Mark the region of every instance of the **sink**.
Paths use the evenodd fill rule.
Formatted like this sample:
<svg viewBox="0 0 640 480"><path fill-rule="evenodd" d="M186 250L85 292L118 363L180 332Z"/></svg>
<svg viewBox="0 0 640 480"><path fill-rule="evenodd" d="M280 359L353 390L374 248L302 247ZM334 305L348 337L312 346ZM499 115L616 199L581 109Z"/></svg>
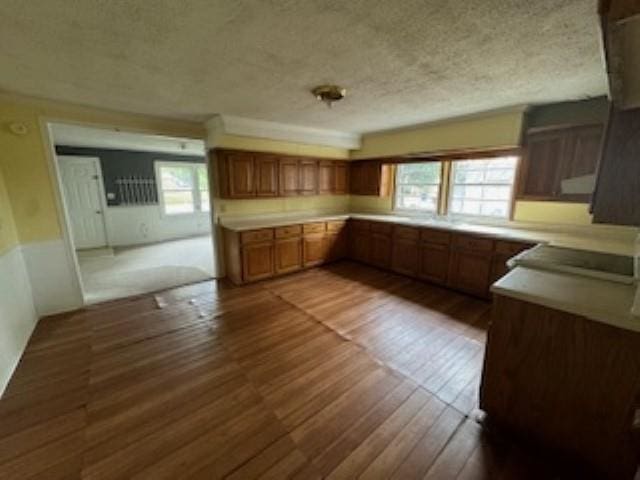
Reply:
<svg viewBox="0 0 640 480"><path fill-rule="evenodd" d="M519 254L511 260L511 264L541 269L575 274L625 284L634 284L634 262L633 257L629 256L610 254L544 245L539 245Z"/></svg>

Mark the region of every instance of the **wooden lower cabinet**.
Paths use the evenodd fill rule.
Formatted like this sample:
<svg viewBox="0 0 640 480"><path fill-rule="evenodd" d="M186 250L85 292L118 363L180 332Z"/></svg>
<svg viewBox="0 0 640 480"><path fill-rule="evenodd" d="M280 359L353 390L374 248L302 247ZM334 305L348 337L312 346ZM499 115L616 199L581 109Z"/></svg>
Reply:
<svg viewBox="0 0 640 480"><path fill-rule="evenodd" d="M272 240L267 242L263 242L245 245L242 248L242 268L243 280L247 282L259 280L270 277L274 275L274 244Z"/></svg>
<svg viewBox="0 0 640 480"><path fill-rule="evenodd" d="M490 277L492 262L492 255L481 252L464 251L461 250L452 252L449 271L448 284L452 287L474 295L485 297L489 296Z"/></svg>
<svg viewBox="0 0 640 480"><path fill-rule="evenodd" d="M302 245L302 240L300 237L290 238L275 241L275 273L280 274L292 272L301 269L303 266Z"/></svg>
<svg viewBox="0 0 640 480"><path fill-rule="evenodd" d="M326 258L326 236L323 232L319 234L315 234L305 235L302 240L303 260L303 266L308 267L318 265L324 263Z"/></svg>
<svg viewBox="0 0 640 480"><path fill-rule="evenodd" d="M346 232L330 233L326 233L326 261L335 261L347 257L347 236Z"/></svg>
<svg viewBox="0 0 640 480"><path fill-rule="evenodd" d="M370 237L370 233L365 231L360 231L352 229L349 235L349 257L357 261L365 263L369 263Z"/></svg>
<svg viewBox="0 0 640 480"><path fill-rule="evenodd" d="M519 435L529 441L553 449L566 460L574 459L588 466L589 472L581 478L633 479L638 467L640 428L637 417L640 406L640 333L612 326L576 315L500 295L495 295L488 333L480 393L480 407L487 413L489 424Z"/></svg>
<svg viewBox="0 0 640 480"><path fill-rule="evenodd" d="M419 257L420 255L419 244L417 240L394 238L393 242L391 264L391 269L396 272L410 276L417 276L419 268Z"/></svg>
<svg viewBox="0 0 640 480"><path fill-rule="evenodd" d="M391 264L392 242L390 236L384 234L372 233L370 237L370 250L369 261L371 264L381 268L389 268Z"/></svg>
<svg viewBox="0 0 640 480"><path fill-rule="evenodd" d="M446 284L448 279L449 266L450 262L450 249L448 245L432 243L422 243L419 247L418 270L418 277L439 284Z"/></svg>

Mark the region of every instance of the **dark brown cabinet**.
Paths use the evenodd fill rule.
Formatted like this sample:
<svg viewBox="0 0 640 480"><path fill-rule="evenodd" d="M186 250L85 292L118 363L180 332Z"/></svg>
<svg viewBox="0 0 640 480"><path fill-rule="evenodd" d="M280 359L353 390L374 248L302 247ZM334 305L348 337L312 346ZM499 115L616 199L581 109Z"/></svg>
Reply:
<svg viewBox="0 0 640 480"><path fill-rule="evenodd" d="M247 282L255 281L273 276L274 272L274 246L273 241L267 241L244 245L242 248L243 269L242 267L243 280Z"/></svg>
<svg viewBox="0 0 640 480"><path fill-rule="evenodd" d="M418 276L423 279L438 284L446 284L448 279L448 275L450 259L450 250L449 246L435 243L421 243L419 249Z"/></svg>
<svg viewBox="0 0 640 480"><path fill-rule="evenodd" d="M335 161L337 162L333 162L334 166L334 188L333 193L338 194L345 194L349 193L349 166L347 162Z"/></svg>
<svg viewBox="0 0 640 480"><path fill-rule="evenodd" d="M448 280L449 285L453 287L474 295L485 297L489 295L490 277L491 273L494 243L492 239L484 237L477 237L469 235L454 235L452 239L452 248Z"/></svg>
<svg viewBox="0 0 640 480"><path fill-rule="evenodd" d="M567 181L580 182L580 177L595 175L599 157L602 138L602 125L587 125L567 128L546 128L542 130L531 130L526 137L524 154L520 171L518 197L524 199L588 202L592 192L587 180L583 186L575 184L571 186Z"/></svg>
<svg viewBox="0 0 640 480"><path fill-rule="evenodd" d="M492 284L508 273L509 269L507 265L507 261L521 252L533 246L532 244L520 242L497 240L495 243L494 253L492 259L490 282Z"/></svg>
<svg viewBox="0 0 640 480"><path fill-rule="evenodd" d="M391 269L396 272L410 276L417 276L419 263L419 230L415 228L403 226L394 226L391 262Z"/></svg>
<svg viewBox="0 0 640 480"><path fill-rule="evenodd" d="M358 220L350 220L349 237L349 256L353 259L365 263L369 263L370 231L370 225L368 221Z"/></svg>
<svg viewBox="0 0 640 480"><path fill-rule="evenodd" d="M391 166L383 164L380 160L368 160L366 161L356 161L351 163L350 168L350 192L355 195L388 196L390 192L389 183L391 180Z"/></svg>
<svg viewBox="0 0 640 480"><path fill-rule="evenodd" d="M386 235L378 233L372 233L370 239L370 253L369 260L371 264L381 268L389 268L391 261L392 242L390 237Z"/></svg>
<svg viewBox="0 0 640 480"><path fill-rule="evenodd" d="M348 242L348 232L347 221L331 221L327 222L326 245L326 261L334 261L343 258L347 256Z"/></svg>

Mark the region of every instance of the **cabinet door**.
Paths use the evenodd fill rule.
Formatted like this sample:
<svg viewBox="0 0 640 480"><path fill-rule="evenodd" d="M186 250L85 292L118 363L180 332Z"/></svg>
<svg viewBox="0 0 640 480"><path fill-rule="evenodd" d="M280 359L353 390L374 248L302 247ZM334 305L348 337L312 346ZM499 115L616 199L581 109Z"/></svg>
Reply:
<svg viewBox="0 0 640 480"><path fill-rule="evenodd" d="M305 267L310 266L318 265L324 262L326 257L326 249L325 234L313 234L311 235L307 235L303 237L303 263Z"/></svg>
<svg viewBox="0 0 640 480"><path fill-rule="evenodd" d="M281 196L293 196L298 195L299 189L299 181L300 177L299 172L299 163L297 159L289 158L282 158L279 163L279 191Z"/></svg>
<svg viewBox="0 0 640 480"><path fill-rule="evenodd" d="M457 289L476 295L484 297L488 296L492 259L491 255L480 253L461 251L453 251L451 261L449 275L449 285Z"/></svg>
<svg viewBox="0 0 640 480"><path fill-rule="evenodd" d="M351 229L349 236L349 256L353 259L365 263L369 263L370 237L370 233L366 231Z"/></svg>
<svg viewBox="0 0 640 480"><path fill-rule="evenodd" d="M521 175L519 197L537 199L553 199L559 192L559 183L560 169L565 151L565 147L567 135L565 131L554 131L528 135L526 145L526 150Z"/></svg>
<svg viewBox="0 0 640 480"><path fill-rule="evenodd" d="M347 162L335 162L335 168L334 173L335 177L334 182L334 193L339 194L344 194L349 193L349 166Z"/></svg>
<svg viewBox="0 0 640 480"><path fill-rule="evenodd" d="M318 192L318 163L316 160L308 159L303 159L299 161L299 195L316 195Z"/></svg>
<svg viewBox="0 0 640 480"><path fill-rule="evenodd" d="M228 193L231 198L243 198L255 196L254 159L252 154L244 152L234 152L225 155L227 170Z"/></svg>
<svg viewBox="0 0 640 480"><path fill-rule="evenodd" d="M363 195L364 187L364 181L363 172L364 174L363 162L354 162L350 167L349 183L350 185L350 193L356 195Z"/></svg>
<svg viewBox="0 0 640 480"><path fill-rule="evenodd" d="M363 195L378 195L380 191L380 171L381 167L379 162L375 161L368 161L364 162L363 171Z"/></svg>
<svg viewBox="0 0 640 480"><path fill-rule="evenodd" d="M274 245L272 241L264 242L252 244L248 244L242 247L243 269L243 280L246 282L255 281L273 276L274 272Z"/></svg>
<svg viewBox="0 0 640 480"><path fill-rule="evenodd" d="M261 197L272 197L278 195L278 158L270 155L260 155L255 158L255 180L256 196Z"/></svg>
<svg viewBox="0 0 640 480"><path fill-rule="evenodd" d="M335 261L341 259L345 257L347 253L347 236L345 230L339 232L333 233L328 233L326 236L326 247L327 251L326 256L328 261Z"/></svg>
<svg viewBox="0 0 640 480"><path fill-rule="evenodd" d="M381 268L389 268L391 261L391 253L392 247L391 238L387 235L372 233L370 242L371 244L370 257L370 261L372 264Z"/></svg>
<svg viewBox="0 0 640 480"><path fill-rule="evenodd" d="M419 253L418 276L429 281L440 284L446 284L448 277L450 258L450 249L448 245L424 243L419 246Z"/></svg>
<svg viewBox="0 0 640 480"><path fill-rule="evenodd" d="M413 239L394 238L393 244L391 268L396 272L411 276L416 276L418 272L419 258L419 248L417 239Z"/></svg>
<svg viewBox="0 0 640 480"><path fill-rule="evenodd" d="M323 194L330 194L334 193L335 187L334 188L335 180L335 169L334 162L330 161L320 161L318 169L318 193L322 195Z"/></svg>
<svg viewBox="0 0 640 480"><path fill-rule="evenodd" d="M300 237L295 238L290 238L276 241L275 246L275 270L277 274L290 272L298 270L302 268L302 241Z"/></svg>
<svg viewBox="0 0 640 480"><path fill-rule="evenodd" d="M564 163L561 167L560 180L560 194L562 198L568 200L588 202L594 189L588 186L588 191L572 192L563 191L562 186L562 181L590 175L595 175L600 155L600 151L602 138L602 127L598 125L573 128L567 141L566 152L564 159Z"/></svg>

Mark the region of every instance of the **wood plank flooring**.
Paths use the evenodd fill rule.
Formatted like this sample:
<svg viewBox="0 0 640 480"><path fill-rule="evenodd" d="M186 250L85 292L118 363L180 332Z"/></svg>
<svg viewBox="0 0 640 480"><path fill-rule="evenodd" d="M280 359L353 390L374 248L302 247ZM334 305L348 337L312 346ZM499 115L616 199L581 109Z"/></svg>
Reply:
<svg viewBox="0 0 640 480"><path fill-rule="evenodd" d="M487 437L475 420L478 384L490 304L473 298L348 261L244 287L233 287L224 282L209 282L94 307L41 321L0 404L0 479L225 478L241 479L264 478L472 479L559 478L543 468L544 464L507 441Z"/></svg>

